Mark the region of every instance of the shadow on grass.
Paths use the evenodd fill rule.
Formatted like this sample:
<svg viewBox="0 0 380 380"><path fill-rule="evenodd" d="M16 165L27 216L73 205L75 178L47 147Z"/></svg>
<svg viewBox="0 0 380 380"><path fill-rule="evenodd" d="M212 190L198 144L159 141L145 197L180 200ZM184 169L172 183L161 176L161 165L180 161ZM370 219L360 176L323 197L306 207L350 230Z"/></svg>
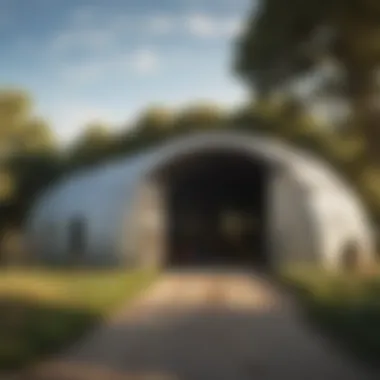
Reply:
<svg viewBox="0 0 380 380"><path fill-rule="evenodd" d="M0 278L0 370L10 370L23 368L48 355L58 353L66 348L89 332L107 316L121 306L131 301L150 285L156 277L156 273L145 272L101 271L77 271L66 270L56 271L44 269L19 271L2 271Z"/></svg>
<svg viewBox="0 0 380 380"><path fill-rule="evenodd" d="M0 299L0 314L1 318L0 331L0 368L7 370L19 369L33 363L38 359L46 355L56 353L70 345L71 343L90 331L95 325L101 321L101 316L93 312L86 310L81 310L67 307L47 305L41 302L7 298L9 299Z"/></svg>
<svg viewBox="0 0 380 380"><path fill-rule="evenodd" d="M285 282L288 288L292 290L304 312L304 315L317 331L327 335L335 344L352 356L361 360L375 369L380 369L380 275L373 276L345 276L327 277L321 274L315 278L305 276L301 278L287 278Z"/></svg>

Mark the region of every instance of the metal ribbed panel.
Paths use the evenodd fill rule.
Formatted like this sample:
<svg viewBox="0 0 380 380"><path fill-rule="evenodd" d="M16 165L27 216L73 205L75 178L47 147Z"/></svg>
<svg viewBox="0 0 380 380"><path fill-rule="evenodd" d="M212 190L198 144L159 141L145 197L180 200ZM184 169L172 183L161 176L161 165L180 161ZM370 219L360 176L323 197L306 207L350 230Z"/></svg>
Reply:
<svg viewBox="0 0 380 380"><path fill-rule="evenodd" d="M315 224L320 226L319 231L324 246L338 246L334 244L327 243L333 239L333 232L323 228L325 219L331 217L325 207L327 198L335 205L334 212L343 214L347 220L347 230L356 232L367 246L371 245L370 227L364 210L356 196L328 166L307 154L282 144L275 140L262 137L230 132L216 132L212 133L200 133L174 140L157 148L92 169L66 178L44 194L36 204L30 216L27 234L33 242L38 242L39 254L51 255L53 260L67 255L67 226L71 218L80 215L85 218L88 226L88 245L86 253L89 261L94 260L118 262L126 251L133 255L133 247L125 247L129 240L126 236L131 233L131 222L137 196L144 180L154 173L188 154L216 149L237 152L266 162L288 172L288 177L296 184L295 188L300 189L300 203L305 207L309 207L315 218ZM52 236L45 235L47 225L54 225L56 249L51 251ZM336 249L325 253L329 255L338 254Z"/></svg>

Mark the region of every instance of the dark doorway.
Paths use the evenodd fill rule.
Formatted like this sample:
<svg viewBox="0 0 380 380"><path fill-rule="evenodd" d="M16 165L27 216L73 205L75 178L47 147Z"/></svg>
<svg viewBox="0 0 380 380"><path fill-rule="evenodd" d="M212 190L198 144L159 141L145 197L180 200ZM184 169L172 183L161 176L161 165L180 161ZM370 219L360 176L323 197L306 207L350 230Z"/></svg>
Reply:
<svg viewBox="0 0 380 380"><path fill-rule="evenodd" d="M268 256L266 250L266 203L268 169L264 163L255 161L243 154L217 151L191 155L179 160L166 169L164 175L166 186L168 221L167 252L168 266L247 265L268 266Z"/></svg>
<svg viewBox="0 0 380 380"><path fill-rule="evenodd" d="M354 272L358 270L360 266L360 248L356 241L354 240L349 240L344 246L342 252L342 269L349 272Z"/></svg>
<svg viewBox="0 0 380 380"><path fill-rule="evenodd" d="M84 255L86 246L86 226L85 219L79 216L71 219L69 223L68 229L68 233L69 249L71 257L71 261L76 264L80 262Z"/></svg>

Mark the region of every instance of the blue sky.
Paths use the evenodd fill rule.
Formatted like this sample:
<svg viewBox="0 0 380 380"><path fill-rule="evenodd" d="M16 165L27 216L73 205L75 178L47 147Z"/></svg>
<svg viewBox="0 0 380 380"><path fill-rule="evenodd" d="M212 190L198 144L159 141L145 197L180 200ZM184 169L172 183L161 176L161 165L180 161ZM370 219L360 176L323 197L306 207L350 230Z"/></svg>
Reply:
<svg viewBox="0 0 380 380"><path fill-rule="evenodd" d="M246 97L245 88L232 74L233 41L241 29L247 12L252 8L253 0L0 0L0 45L2 49L0 64L0 85L25 88L33 94L38 113L50 120L59 137L64 141L75 136L86 123L93 120L104 120L118 126L131 119L142 109L151 104L160 104L177 107L192 101L211 100L227 105L239 103Z"/></svg>

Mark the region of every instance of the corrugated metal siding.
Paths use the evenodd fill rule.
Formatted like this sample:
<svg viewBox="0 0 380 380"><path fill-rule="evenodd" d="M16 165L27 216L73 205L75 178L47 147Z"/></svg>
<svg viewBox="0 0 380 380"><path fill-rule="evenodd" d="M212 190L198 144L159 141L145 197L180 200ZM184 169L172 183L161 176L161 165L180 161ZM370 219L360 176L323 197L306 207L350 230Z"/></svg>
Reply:
<svg viewBox="0 0 380 380"><path fill-rule="evenodd" d="M53 261L67 254L67 225L73 216L82 215L88 219L89 242L86 253L95 261L106 260L116 262L123 260L134 253L133 239L134 227L133 213L139 188L147 177L161 168L187 154L202 150L225 149L260 158L268 163L287 170L289 178L305 189L305 193L314 192L314 196L309 198L310 208L321 221L328 217L323 212L322 199L327 196L331 197L340 210L351 209L351 214L347 213L347 218L352 218L350 228L361 229L362 240L370 241L367 231L369 227L360 203L339 177L326 165L304 153L288 147L274 140L237 133L203 133L175 140L158 148L141 153L131 158L126 158L68 178L55 186L37 203L31 215L29 226L29 233L38 244L40 251L50 256ZM55 229L57 246L55 250L46 249L48 238L46 234L46 226L52 224ZM321 239L331 242L334 232L325 228L321 228ZM357 226L357 217L362 214L362 224ZM351 205L347 207L341 203L342 198Z"/></svg>

